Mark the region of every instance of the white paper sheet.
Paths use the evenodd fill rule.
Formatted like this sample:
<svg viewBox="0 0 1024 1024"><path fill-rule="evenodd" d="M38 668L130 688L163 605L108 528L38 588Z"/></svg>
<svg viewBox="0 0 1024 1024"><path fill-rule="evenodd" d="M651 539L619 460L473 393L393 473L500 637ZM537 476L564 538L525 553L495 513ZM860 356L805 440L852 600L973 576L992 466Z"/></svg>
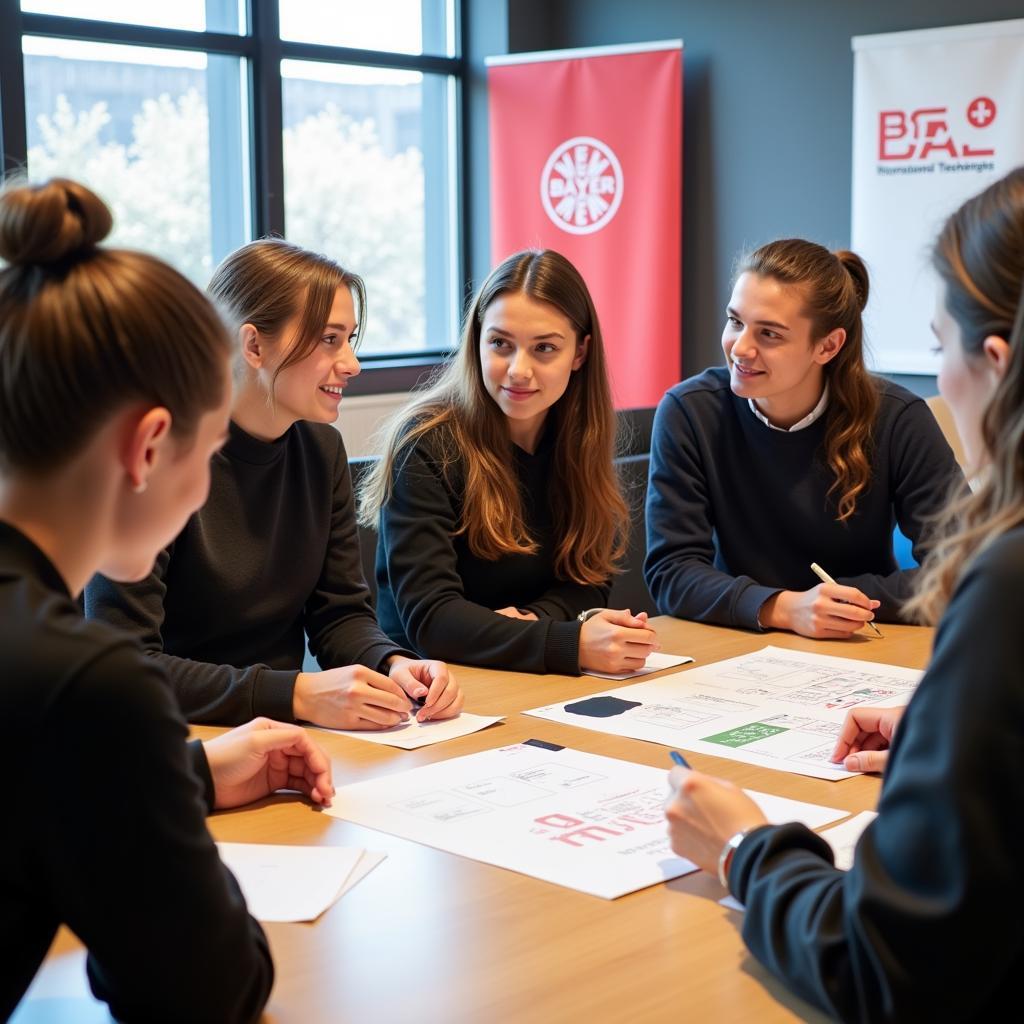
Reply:
<svg viewBox="0 0 1024 1024"><path fill-rule="evenodd" d="M250 911L258 920L272 922L314 921L350 887L348 880L360 865L364 851L357 848L218 843L218 850L223 861L236 877ZM369 863L352 885L377 865Z"/></svg>
<svg viewBox="0 0 1024 1024"><path fill-rule="evenodd" d="M464 756L339 788L328 814L440 849L608 899L697 870L692 863L671 853L664 820L668 764L664 770L564 748L525 743ZM839 819L847 812L751 792L773 821L800 820L814 828Z"/></svg>
<svg viewBox="0 0 1024 1024"><path fill-rule="evenodd" d="M345 895L386 859L387 853L376 851L362 850L359 861L345 881L339 893L338 898Z"/></svg>
<svg viewBox="0 0 1024 1024"><path fill-rule="evenodd" d="M831 754L848 708L858 704L889 706L907 703L922 672L901 667L768 647L750 654L587 697L528 710L526 714L553 721L829 780L855 776L830 762Z"/></svg>
<svg viewBox="0 0 1024 1024"><path fill-rule="evenodd" d="M643 676L692 662L694 658L687 656L676 655L660 652L654 652L647 657L643 667L633 671L617 674L588 671L582 674L590 676L612 680L624 680Z"/></svg>
<svg viewBox="0 0 1024 1024"><path fill-rule="evenodd" d="M412 717L402 724L386 730L353 730L323 729L335 734L382 745L388 745L407 750L417 749L439 742L471 734L503 720L503 716L480 716L463 712L454 718L421 723Z"/></svg>
<svg viewBox="0 0 1024 1024"><path fill-rule="evenodd" d="M865 829L877 816L877 812L864 811L841 823L818 833L832 847L836 867L842 870L849 870L853 864L856 845ZM719 901L723 907L744 912L746 907L730 894Z"/></svg>

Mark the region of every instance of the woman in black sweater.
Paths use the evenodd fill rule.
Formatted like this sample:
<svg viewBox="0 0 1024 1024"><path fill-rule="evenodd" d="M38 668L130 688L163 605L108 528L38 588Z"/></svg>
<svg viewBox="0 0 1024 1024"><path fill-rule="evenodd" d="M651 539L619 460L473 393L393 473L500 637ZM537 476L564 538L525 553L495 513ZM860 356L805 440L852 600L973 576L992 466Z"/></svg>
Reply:
<svg viewBox="0 0 1024 1024"><path fill-rule="evenodd" d="M467 313L459 349L438 380L396 417L379 461L361 496L360 521L379 530L376 566L380 622L393 640L428 655L523 672L577 674L582 670L621 672L641 666L656 642L645 615L606 609L612 573L623 549L628 517L614 471L615 418L606 372L601 331L591 297L579 273L565 258L552 251L529 250L511 255L487 278Z"/></svg>
<svg viewBox="0 0 1024 1024"><path fill-rule="evenodd" d="M891 740L877 819L864 831L850 872L836 870L825 842L801 825L768 826L756 806L736 787L698 772L675 768L670 779L677 792L667 811L674 850L719 875L746 908L742 934L755 955L802 996L838 1019L853 1021L992 1020L1005 1017L1017 1000L1024 959L1024 801L1018 781L1024 771L1024 688L1019 683L1024 647L1019 611L1020 582L1024 577L1024 173L1022 167L986 189L949 217L933 253L943 287L932 326L943 351L939 383L961 433L970 472L980 472L980 487L950 509L945 529L923 568L912 610L930 622L941 616L930 665L896 729L898 710L862 708L849 716L835 755L850 768L880 767Z"/></svg>
<svg viewBox="0 0 1024 1024"><path fill-rule="evenodd" d="M228 441L213 459L210 496L142 582L128 587L97 576L86 590L87 614L133 632L167 673L186 718L199 723L238 724L258 714L345 729L385 729L415 713L420 720L457 716L463 704L459 687L443 662L418 660L379 629L361 567L349 464L341 436L334 424L344 387L361 371L352 347L366 320L363 281L327 258L275 238L249 243L225 259L213 276L209 291L227 313L240 341ZM322 672L302 671L306 635Z"/></svg>
<svg viewBox="0 0 1024 1024"><path fill-rule="evenodd" d="M207 493L210 456L225 439L229 400L228 335L209 301L175 270L145 254L96 247L112 226L109 210L93 193L72 181L56 180L38 188L9 188L0 202L0 318L0 718L8 728L4 755L23 781L8 791L4 842L0 846L1 947L0 1019L8 1019L63 922L88 946L89 983L119 1021L257 1020L274 981L269 948L205 827L206 812L241 805L286 787L327 805L333 792L329 760L300 728L262 719L206 743L186 744L187 731L160 670L130 636L82 618L77 599L87 579L99 569L120 580L138 579Z"/></svg>
<svg viewBox="0 0 1024 1024"><path fill-rule="evenodd" d="M846 638L873 619L898 622L916 573L898 568L893 551L893 528L898 522L920 560L927 551L927 524L944 507L953 487L964 483L950 448L925 402L900 386L869 374L864 362L862 312L868 296L868 273L860 258L848 250L835 253L807 240L789 239L765 244L743 260L730 298L722 340L727 366L710 369L671 388L659 405L653 427L647 509L646 581L661 613L733 627L787 629L811 637ZM818 582L811 563L819 563L835 582Z"/></svg>

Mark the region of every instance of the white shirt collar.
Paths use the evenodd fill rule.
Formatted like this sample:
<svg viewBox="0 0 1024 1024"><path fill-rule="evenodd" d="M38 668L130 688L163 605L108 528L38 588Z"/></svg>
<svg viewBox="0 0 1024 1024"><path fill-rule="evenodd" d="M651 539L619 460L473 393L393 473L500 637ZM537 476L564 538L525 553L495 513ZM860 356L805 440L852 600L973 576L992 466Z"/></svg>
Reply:
<svg viewBox="0 0 1024 1024"><path fill-rule="evenodd" d="M795 432L807 428L823 415L827 406L829 395L829 387L826 381L821 397L815 407L804 417L788 428L781 428L771 423L768 419L757 407L753 399L748 399L750 409L759 420L771 429L780 432Z"/></svg>

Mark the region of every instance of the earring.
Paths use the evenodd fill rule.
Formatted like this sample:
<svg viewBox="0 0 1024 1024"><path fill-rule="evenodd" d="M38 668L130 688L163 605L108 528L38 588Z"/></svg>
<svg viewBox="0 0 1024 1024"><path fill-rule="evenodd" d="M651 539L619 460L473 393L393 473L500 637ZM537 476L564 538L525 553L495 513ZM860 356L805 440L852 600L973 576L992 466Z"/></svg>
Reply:
<svg viewBox="0 0 1024 1024"><path fill-rule="evenodd" d="M146 491L147 486L147 482L143 480L133 485L133 490L135 494L140 494Z"/></svg>

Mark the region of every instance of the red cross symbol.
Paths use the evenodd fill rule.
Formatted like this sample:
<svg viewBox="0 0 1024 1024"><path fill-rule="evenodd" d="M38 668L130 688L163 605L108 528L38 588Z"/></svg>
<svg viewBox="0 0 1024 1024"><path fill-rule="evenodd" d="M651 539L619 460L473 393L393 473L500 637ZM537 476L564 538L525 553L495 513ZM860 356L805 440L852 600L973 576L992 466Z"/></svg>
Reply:
<svg viewBox="0 0 1024 1024"><path fill-rule="evenodd" d="M987 127L996 117L996 104L987 97L978 97L969 104L967 110L967 118L972 125L978 128Z"/></svg>

